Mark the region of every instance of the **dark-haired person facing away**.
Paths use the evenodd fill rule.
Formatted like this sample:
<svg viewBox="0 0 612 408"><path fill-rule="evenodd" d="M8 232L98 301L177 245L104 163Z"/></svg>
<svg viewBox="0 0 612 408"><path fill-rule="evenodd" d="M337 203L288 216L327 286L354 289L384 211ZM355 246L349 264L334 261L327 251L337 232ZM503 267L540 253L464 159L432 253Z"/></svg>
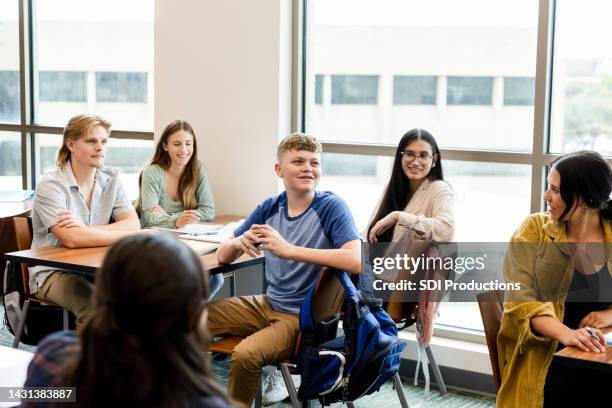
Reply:
<svg viewBox="0 0 612 408"><path fill-rule="evenodd" d="M203 165L198 159L197 141L194 130L188 122L181 120L176 120L167 125L157 143L154 155L150 164L143 169L139 179L140 191L136 206L140 214L142 228L160 227L167 228L181 228L188 224L209 221L214 218L215 212L212 191ZM221 274L211 275L210 284L210 295L211 299L219 291L224 282Z"/></svg>
<svg viewBox="0 0 612 408"><path fill-rule="evenodd" d="M569 387L559 387L569 376L560 374L551 364L555 351L561 346L575 346L582 350L596 353L605 351L605 340L600 329L612 326L612 260L610 244L612 240L612 211L610 197L612 190L612 169L602 156L592 151L582 151L563 155L554 161L548 177L548 187L543 197L547 204L547 212L530 215L512 236L510 250L503 268L507 281L521 283L520 298L513 298L516 294L507 291L499 335L497 340L501 375L501 386L497 395L497 406L502 408L511 407L574 406L563 391ZM609 383L610 377L602 372L595 379L577 375L571 377L572 392L581 405L590 401L593 392ZM528 247L530 243L538 245Z"/></svg>
<svg viewBox="0 0 612 408"><path fill-rule="evenodd" d="M43 175L36 188L36 194L32 210L33 235L32 248L50 246L74 248L107 246L124 237L140 230L138 217L126 194L117 171L103 165L111 127L111 123L99 116L83 114L71 118L64 129L62 145L58 153L56 169ZM92 314L91 299L93 285L85 278L77 274L45 266L30 267L30 291L38 299L55 303L71 311L76 317L77 328L81 327Z"/></svg>
<svg viewBox="0 0 612 408"><path fill-rule="evenodd" d="M380 202L373 215L365 234L369 242L388 242L397 241L406 228L411 228L418 232L424 240L442 242L451 241L454 234L453 191L449 184L444 180L441 155L435 138L424 129L412 129L403 135L397 147L391 176ZM427 311L429 318L424 326L423 337L425 344L429 343L433 327L431 323L437 304L430 303ZM364 294L371 294L373 290L372 273L361 274L360 289Z"/></svg>
<svg viewBox="0 0 612 408"><path fill-rule="evenodd" d="M166 234L139 234L121 240L110 249L101 268L97 273L94 297L94 314L78 336L73 332L59 332L49 336L41 342L28 370L25 387L46 387L53 386L76 387L76 403L64 403L70 407L197 407L226 408L231 406L213 377L207 356L202 351L202 344L208 344L209 337L199 319L205 319L208 294L208 277L198 256L183 243ZM65 406L58 403L35 404L26 402L25 407L42 406Z"/></svg>

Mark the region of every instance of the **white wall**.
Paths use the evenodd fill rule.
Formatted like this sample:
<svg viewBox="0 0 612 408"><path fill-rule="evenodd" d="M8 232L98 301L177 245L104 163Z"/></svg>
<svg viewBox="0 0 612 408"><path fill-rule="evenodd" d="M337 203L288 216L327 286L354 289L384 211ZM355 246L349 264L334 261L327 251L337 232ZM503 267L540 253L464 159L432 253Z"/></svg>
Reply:
<svg viewBox="0 0 612 408"><path fill-rule="evenodd" d="M276 147L280 136L286 136L290 131L290 99L291 57L290 42L291 0L267 0L263 1L241 0L155 0L155 135L157 140L167 122L179 118L189 121L197 134L199 157L205 164L213 189L218 214L248 214L264 197L277 193L277 184L273 169Z"/></svg>

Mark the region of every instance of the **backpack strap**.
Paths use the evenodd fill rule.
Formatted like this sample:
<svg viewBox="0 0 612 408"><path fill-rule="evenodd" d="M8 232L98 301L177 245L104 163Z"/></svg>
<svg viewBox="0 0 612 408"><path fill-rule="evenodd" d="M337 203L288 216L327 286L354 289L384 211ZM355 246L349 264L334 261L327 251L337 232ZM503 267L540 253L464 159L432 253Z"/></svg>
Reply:
<svg viewBox="0 0 612 408"><path fill-rule="evenodd" d="M312 346L314 339L314 334L315 326L313 309L312 305L313 301L313 296L317 285L316 281L311 287L308 292L300 309L299 320L302 337L302 347L306 350Z"/></svg>
<svg viewBox="0 0 612 408"><path fill-rule="evenodd" d="M357 290L349 277L345 272L338 270L334 270L338 279L341 283L343 286L345 290L345 300L349 298L354 296L358 296L357 294Z"/></svg>

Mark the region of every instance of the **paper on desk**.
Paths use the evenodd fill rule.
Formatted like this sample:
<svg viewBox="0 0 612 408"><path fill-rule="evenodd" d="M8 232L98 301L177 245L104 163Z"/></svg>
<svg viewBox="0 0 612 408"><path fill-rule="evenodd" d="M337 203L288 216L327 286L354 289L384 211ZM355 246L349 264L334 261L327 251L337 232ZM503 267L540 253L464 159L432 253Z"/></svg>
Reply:
<svg viewBox="0 0 612 408"><path fill-rule="evenodd" d="M181 235L180 234L179 238L184 239L194 240L208 242L216 243L220 243L227 239L232 235L234 230L240 225L244 222L244 219L238 221L230 223L224 225L220 228L214 231L200 232L190 232L189 234Z"/></svg>
<svg viewBox="0 0 612 408"><path fill-rule="evenodd" d="M153 227L156 229L167 231L175 233L188 234L201 234L213 232L217 231L223 228L224 224L200 223L192 223L188 224L181 228L171 228Z"/></svg>
<svg viewBox="0 0 612 408"><path fill-rule="evenodd" d="M182 243L183 242L199 255L205 255L217 249L218 245L215 243L198 241L185 239L181 239Z"/></svg>
<svg viewBox="0 0 612 408"><path fill-rule="evenodd" d="M0 202L22 202L27 200L33 197L36 191L33 190L10 190L6 191L0 191Z"/></svg>
<svg viewBox="0 0 612 408"><path fill-rule="evenodd" d="M612 345L612 331L604 335L606 342L607 345Z"/></svg>

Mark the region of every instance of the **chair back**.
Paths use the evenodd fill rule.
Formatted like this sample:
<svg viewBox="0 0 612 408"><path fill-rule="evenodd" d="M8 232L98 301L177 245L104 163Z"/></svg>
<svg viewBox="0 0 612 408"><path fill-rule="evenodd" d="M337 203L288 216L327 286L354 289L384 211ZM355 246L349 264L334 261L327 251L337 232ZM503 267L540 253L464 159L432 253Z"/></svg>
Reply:
<svg viewBox="0 0 612 408"><path fill-rule="evenodd" d="M412 301L410 302L405 299L405 294L401 291L393 291L390 295L389 300L383 305L386 311L396 324L403 324L400 330L410 326L416 323L418 302ZM426 256L431 246L431 242L425 241L419 238L412 228L403 227L404 235L399 235L405 244L406 251L406 255L410 258L416 259L423 256ZM395 279L395 282L411 281L417 282L421 274L407 269L401 269Z"/></svg>
<svg viewBox="0 0 612 408"><path fill-rule="evenodd" d="M25 250L29 250L31 247L33 236L32 221L31 217L13 217L13 223L15 232L17 247L19 251ZM29 288L29 272L27 264L21 264L23 284L26 296L30 293Z"/></svg>
<svg viewBox="0 0 612 408"><path fill-rule="evenodd" d="M503 307L504 291L498 290L494 291L490 291L477 294L477 299L483 323L487 345L488 347L496 389L498 391L501 384L501 376L498 357L497 338L500 328L501 321L503 313Z"/></svg>
<svg viewBox="0 0 612 408"><path fill-rule="evenodd" d="M313 296L313 315L315 323L329 321L340 314L344 299L345 291L344 287L338 279L334 270L326 266L321 272L318 279ZM301 350L302 346L302 336L300 331L293 354L297 356Z"/></svg>
<svg viewBox="0 0 612 408"><path fill-rule="evenodd" d="M344 287L338 279L333 269L326 267L321 272L315 289L313 306L314 318L316 322L326 321L336 316L340 313L344 298L345 292Z"/></svg>

